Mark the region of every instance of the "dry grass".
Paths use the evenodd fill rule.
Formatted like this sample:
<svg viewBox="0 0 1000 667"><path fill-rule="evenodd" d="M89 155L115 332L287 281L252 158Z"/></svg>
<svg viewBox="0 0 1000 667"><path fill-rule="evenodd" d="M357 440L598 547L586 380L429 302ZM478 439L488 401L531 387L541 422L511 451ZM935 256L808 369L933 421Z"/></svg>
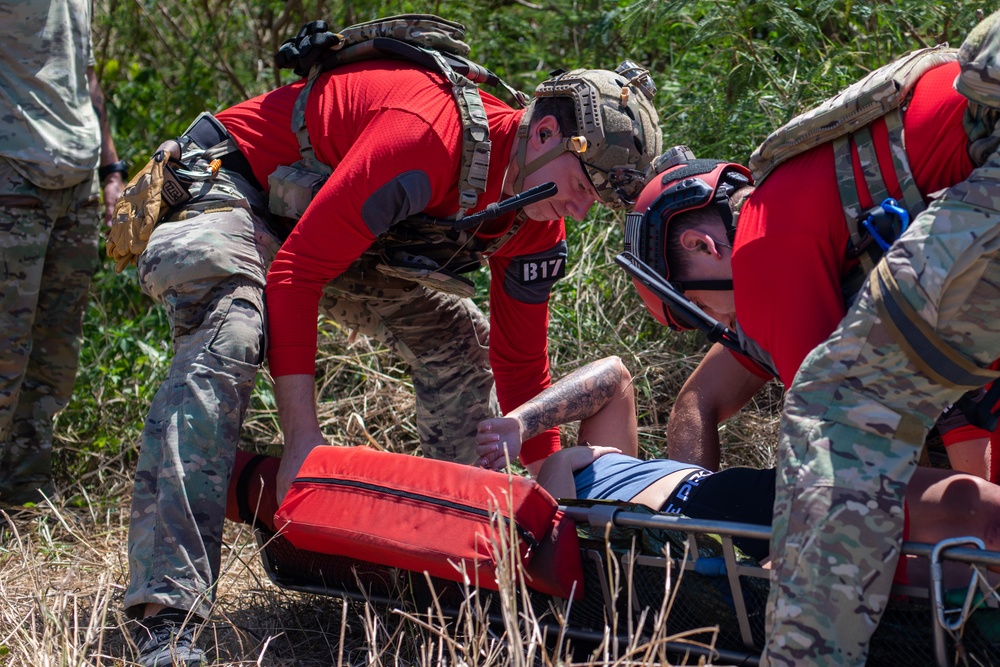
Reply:
<svg viewBox="0 0 1000 667"><path fill-rule="evenodd" d="M662 609L653 610L628 633L632 641L622 641L613 633L582 651L564 637L545 631L529 605L523 578L502 539L496 550L502 554L498 580L519 580L499 593L504 614L503 626L489 625L480 596L471 590L456 619L432 608L420 613L401 605L389 608L282 590L266 579L252 533L245 527L227 523L223 569L212 620L200 629L202 646L211 647L210 664L231 666L308 667L330 665L386 665L550 666L567 664L604 665L668 664L665 624L671 598L665 595ZM129 623L122 615L122 599L127 581L125 505L97 510L91 505L76 507L52 502L0 516L5 521L0 548L0 666L39 667L127 666L134 664L135 650L129 638ZM613 572L612 585L619 589L626 588L622 572Z"/></svg>
<svg viewBox="0 0 1000 667"><path fill-rule="evenodd" d="M0 667L130 665L134 656L121 603L127 581L126 544L129 500L138 432L123 424L119 455L94 454L86 445L93 436L60 421L60 469L73 471L53 502L5 515L0 540ZM610 639L592 655L568 654L565 642L543 640L536 624L518 603L517 591L508 591L508 620L503 628L488 628L471 604L459 621L447 624L434 611L423 615L279 590L265 576L250 532L228 523L223 556L224 564L213 620L202 630L204 646L213 646L212 664L277 666L292 665L549 665L573 660L596 665L634 665L665 661L662 632L654 642L626 646ZM625 276L613 263L613 250L621 245L618 225L595 224L580 238L571 240L573 268L552 299L551 352L553 371L558 377L595 358L617 353L634 372L640 416L641 441L648 456L665 454L665 427L674 395L704 351L703 341L694 334L677 335L654 328ZM420 454L413 422L413 397L405 366L395 354L362 337L350 342L348 332L329 327L320 348L321 421L332 443L367 444L393 451ZM773 391L762 396L759 405L725 427L726 464L770 464L780 395ZM246 423L244 447L279 453L280 432L267 388L257 396ZM662 629L667 607L650 611L646 627Z"/></svg>

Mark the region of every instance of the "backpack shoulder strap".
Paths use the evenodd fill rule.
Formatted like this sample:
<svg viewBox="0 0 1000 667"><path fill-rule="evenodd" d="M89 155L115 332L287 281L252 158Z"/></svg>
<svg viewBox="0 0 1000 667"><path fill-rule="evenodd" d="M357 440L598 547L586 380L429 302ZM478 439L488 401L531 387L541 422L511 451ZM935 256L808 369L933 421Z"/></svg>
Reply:
<svg viewBox="0 0 1000 667"><path fill-rule="evenodd" d="M465 27L430 15L403 15L352 26L332 38L319 40L317 35L327 35L325 22L315 22L301 31L296 39L283 44L279 59L287 65L296 64L297 73L304 62L310 63L307 82L297 98L293 109L292 128L298 141L302 158L297 167L328 176L333 169L318 160L312 147L305 119L306 103L316 78L323 72L346 63L377 58L393 57L405 59L442 74L451 84L463 131L462 158L459 182L459 218L476 205L479 195L485 191L489 169L491 148L487 115L477 85L451 65L455 61L470 64L462 59L470 50L463 40ZM310 41L321 42L326 46L310 46ZM487 72L474 65L473 70Z"/></svg>
<svg viewBox="0 0 1000 667"><path fill-rule="evenodd" d="M307 81L297 97L293 107L291 127L299 144L299 151L302 159L295 166L302 169L323 175L328 177L334 171L331 167L316 158L306 125L306 106L309 95L317 78L323 72L318 66L314 66L310 72Z"/></svg>
<svg viewBox="0 0 1000 667"><path fill-rule="evenodd" d="M777 166L791 158L814 147L855 131L886 115L894 109L904 106L914 85L928 71L942 64L955 61L956 51L941 45L916 51L872 72L862 79L817 107L796 117L767 137L751 156L749 166L756 183L760 184Z"/></svg>

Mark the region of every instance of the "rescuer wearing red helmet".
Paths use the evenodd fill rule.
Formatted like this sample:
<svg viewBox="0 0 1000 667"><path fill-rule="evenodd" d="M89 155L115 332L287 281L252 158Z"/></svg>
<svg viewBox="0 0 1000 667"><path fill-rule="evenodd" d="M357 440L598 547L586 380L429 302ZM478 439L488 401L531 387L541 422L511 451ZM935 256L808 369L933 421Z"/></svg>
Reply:
<svg viewBox="0 0 1000 667"><path fill-rule="evenodd" d="M848 232L839 208L836 179L819 186L830 148L827 144L799 156L774 171L761 191L755 191L749 169L731 162L696 158L686 146L671 147L651 167L655 172L627 218L626 247L707 314L738 333L746 357L715 345L679 392L667 427L671 457L718 470L720 459L718 424L738 412L770 378L779 378L787 387L805 356L831 332L846 311L845 303L860 286L858 260L848 254ZM942 141L935 150L912 148L923 160L912 166L926 186L939 189L957 181L972 168L964 147L968 143L960 123L947 130L927 122L914 126L910 136ZM988 433L953 418L943 436L953 468L988 478ZM960 119L965 99L953 91L943 95L940 80L955 76L951 66L941 66L925 75L926 85L918 84L908 116L930 119L933 107ZM694 327L637 281L636 286L648 310L660 323L678 331ZM944 158L951 149L953 159L943 165L923 165L924 160ZM803 188L798 179L805 178L812 186Z"/></svg>
<svg viewBox="0 0 1000 667"><path fill-rule="evenodd" d="M789 389L783 408L771 553L774 557L764 665L863 665L868 640L886 606L903 526L902 497L927 432L941 412L970 389L981 387L998 376L985 368L1000 354L1000 332L996 314L1000 205L999 98L994 80L981 73L1000 69L1000 13L956 56L921 69L901 90L890 76L879 89L861 87L903 62L934 55L925 50L877 70L843 94L786 125L784 138L809 144L799 152L767 156L759 149L750 161L757 188L741 203L734 235L711 203L728 194L724 177L709 184L716 166L698 173L685 173L696 161L668 165L640 197L625 237L632 251L647 264L662 262L660 273L710 316L737 328L745 351L771 368ZM766 380L764 369L716 345L684 386L670 418L671 458L705 455L692 444L703 438L717 445L717 424L744 404ZM812 119L847 109L834 124L808 124ZM809 143L807 130L819 128L829 138ZM896 107L882 107L878 102L900 90ZM669 314L653 303L653 315L670 323ZM688 196L700 206L674 207ZM700 179L709 195L697 197ZM855 122L869 108L875 116Z"/></svg>

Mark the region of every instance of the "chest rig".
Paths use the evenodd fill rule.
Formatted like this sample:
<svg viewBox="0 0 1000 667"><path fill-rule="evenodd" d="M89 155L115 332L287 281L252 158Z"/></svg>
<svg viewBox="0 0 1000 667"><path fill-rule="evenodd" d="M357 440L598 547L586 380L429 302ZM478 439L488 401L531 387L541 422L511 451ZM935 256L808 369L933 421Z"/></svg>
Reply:
<svg viewBox="0 0 1000 667"><path fill-rule="evenodd" d="M414 14L391 17L353 26L334 34L323 21L315 21L302 28L296 37L284 43L275 57L279 67L288 68L308 78L293 107L292 129L299 143L301 161L280 167L269 177L271 213L285 220L289 232L334 169L316 158L306 125L306 103L318 75L345 64L377 58L403 59L443 75L450 83L462 127L462 159L459 178L459 208L456 215L445 220L418 215L398 223L378 238L365 254L376 259L378 270L392 276L408 279L441 291L469 296L473 293L473 283L460 275L480 266L481 259L503 245L521 227L519 219L499 238L487 241L476 238L474 230L455 225L476 202L486 188L491 150L488 121L477 84L502 85L522 107L526 98L488 70L464 58L471 50L464 40L464 26L435 16Z"/></svg>

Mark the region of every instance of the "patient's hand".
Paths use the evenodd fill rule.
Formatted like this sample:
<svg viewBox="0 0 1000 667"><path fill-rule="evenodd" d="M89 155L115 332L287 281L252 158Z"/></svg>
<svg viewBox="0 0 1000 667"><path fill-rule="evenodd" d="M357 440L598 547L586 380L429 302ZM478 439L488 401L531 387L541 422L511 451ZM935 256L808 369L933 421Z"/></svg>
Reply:
<svg viewBox="0 0 1000 667"><path fill-rule="evenodd" d="M479 457L477 464L482 467L494 470L500 470L506 465L508 461L512 461L519 455L522 444L522 434L523 426L519 419L511 417L503 417L484 420L479 423L476 438L476 450Z"/></svg>
<svg viewBox="0 0 1000 667"><path fill-rule="evenodd" d="M581 444L577 446L567 448L556 453L563 456L566 464L574 472L588 466L603 455L612 453L621 454L621 450L618 448L603 446L594 446L585 444Z"/></svg>

